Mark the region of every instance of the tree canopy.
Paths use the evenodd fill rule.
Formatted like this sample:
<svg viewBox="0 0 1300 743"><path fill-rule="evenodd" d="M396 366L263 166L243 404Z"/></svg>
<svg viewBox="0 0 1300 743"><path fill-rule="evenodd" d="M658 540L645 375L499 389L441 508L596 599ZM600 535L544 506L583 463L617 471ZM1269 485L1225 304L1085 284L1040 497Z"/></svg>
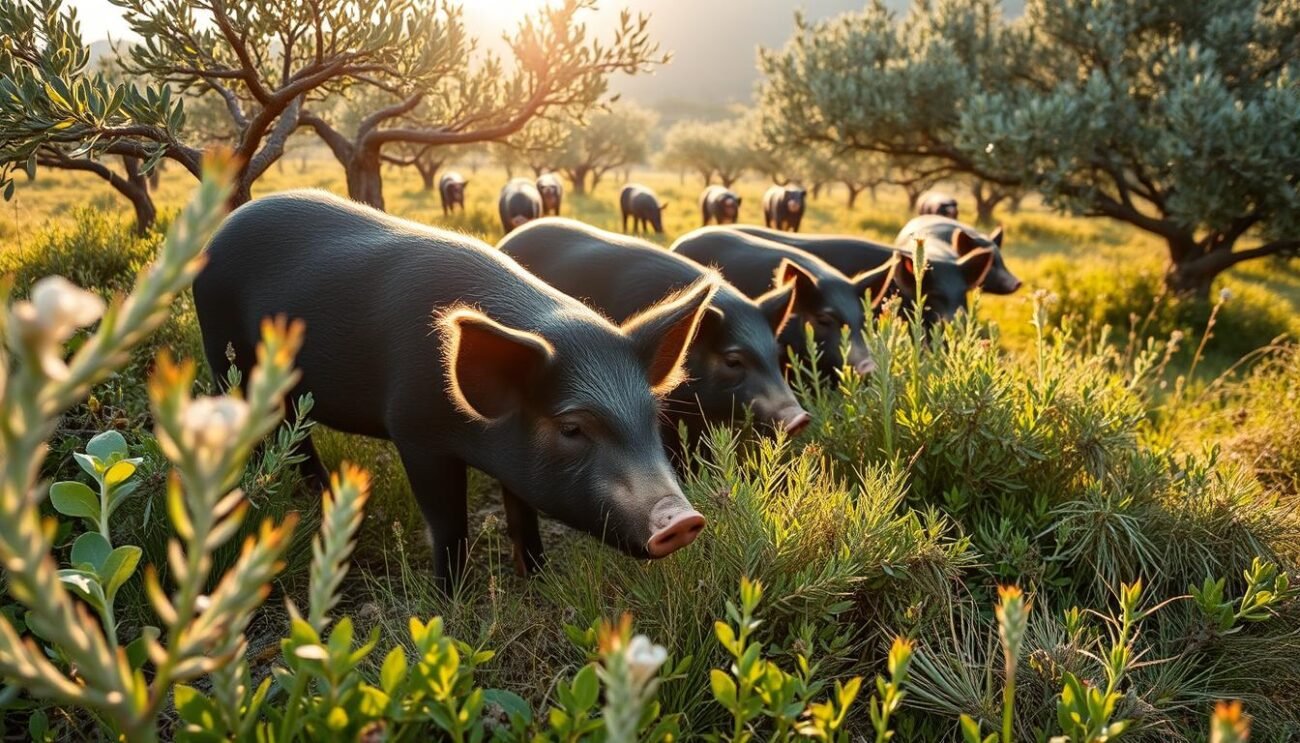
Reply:
<svg viewBox="0 0 1300 743"><path fill-rule="evenodd" d="M676 123L666 132L659 162L664 167L679 170L692 170L700 174L706 186L715 176L724 186L729 187L761 159L752 146L752 131L743 116L732 119L710 122L687 120Z"/></svg>
<svg viewBox="0 0 1300 743"><path fill-rule="evenodd" d="M590 38L580 15L594 6L594 0L568 0L561 6L544 10L524 21L509 42L515 65L510 69L496 56L475 54L476 43L466 35L459 7L442 2L428 8L425 20L434 36L423 66L415 73L383 70L364 81L388 96L387 104L374 108L351 133L342 131L324 112L311 111L302 117L303 123L313 127L345 167L350 195L357 200L383 208L381 170L383 147L398 143L439 146L505 140L539 117L564 118L578 114L598 103L607 91L607 75L617 72L634 74L666 60L648 36L648 17L623 12L610 43Z"/></svg>
<svg viewBox="0 0 1300 743"><path fill-rule="evenodd" d="M918 4L901 21L878 0L864 10L814 25L798 18L795 35L784 49L762 53L764 130L770 138L790 144L821 143L932 163L997 185L1038 191L1049 204L1076 214L1117 219L1159 236L1167 244L1172 264L1166 280L1173 290L1204 295L1217 273L1246 259L1300 250L1300 15L1289 0L1029 0L1023 17L1011 23L1002 18L998 0L947 0Z"/></svg>
<svg viewBox="0 0 1300 743"><path fill-rule="evenodd" d="M248 200L253 182L283 154L286 139L301 125L312 126L346 168L351 196L382 208L382 147L398 143L434 146L500 140L538 116L588 108L605 94L607 74L619 71L634 73L663 60L647 35L647 19L624 12L609 44L590 38L578 17L594 0L570 0L523 22L510 42L516 65L510 70L492 55L475 55L475 41L466 35L459 5L449 0L312 0L115 0L132 30L142 38L120 62L131 82L116 82L88 68L89 56L73 11L57 0L0 0L0 28L6 40L0 60L0 188L10 188L14 168L35 169L38 149L71 148L74 156L127 155L149 165L165 156L197 176L206 141L187 132L184 100L197 95L220 99L241 164L231 202ZM339 97L370 95L378 103L347 132L335 118Z"/></svg>
<svg viewBox="0 0 1300 743"><path fill-rule="evenodd" d="M576 192L586 192L588 176L593 190L608 171L646 161L648 155L650 134L658 119L654 112L631 102L618 102L570 126L563 146L554 158L554 164L572 183Z"/></svg>

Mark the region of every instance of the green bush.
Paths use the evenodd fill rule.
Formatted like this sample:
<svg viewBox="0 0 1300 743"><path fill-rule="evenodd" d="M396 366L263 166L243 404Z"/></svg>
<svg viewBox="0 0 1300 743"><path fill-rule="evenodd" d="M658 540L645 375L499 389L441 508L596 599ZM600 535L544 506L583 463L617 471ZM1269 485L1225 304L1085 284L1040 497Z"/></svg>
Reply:
<svg viewBox="0 0 1300 743"><path fill-rule="evenodd" d="M1079 325L1087 335L1096 335L1104 326L1111 329L1110 338L1119 345L1141 346L1151 339L1166 341L1172 337L1179 338L1172 366L1174 373L1185 373L1198 351L1211 359L1206 368L1212 378L1237 362L1284 337L1294 338L1298 327L1295 319L1272 293L1257 286L1229 280L1212 301L1178 298L1165 291L1162 269L1157 263L1111 261L1082 263L1076 260L1056 258L1048 260L1043 269L1041 284L1054 298L1050 309L1054 325L1069 322Z"/></svg>

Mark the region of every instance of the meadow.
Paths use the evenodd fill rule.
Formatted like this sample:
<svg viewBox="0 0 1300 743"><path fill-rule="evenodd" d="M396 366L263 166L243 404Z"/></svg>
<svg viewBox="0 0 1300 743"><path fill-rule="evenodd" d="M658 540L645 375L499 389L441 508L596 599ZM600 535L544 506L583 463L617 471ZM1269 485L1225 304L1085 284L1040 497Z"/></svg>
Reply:
<svg viewBox="0 0 1300 743"><path fill-rule="evenodd" d="M676 715L685 740L752 729L764 740L785 724L779 694L798 700L797 713L853 676L869 679L839 731L857 741L884 734L867 696L887 700L894 681L906 694L886 725L901 740L960 740L965 716L986 732L1010 724L1014 740L1105 740L1108 724L1131 740L1205 740L1215 700L1240 699L1254 719L1254 740L1289 740L1300 733L1300 601L1286 580L1300 561L1300 356L1287 341L1300 336L1300 261L1255 261L1226 275L1211 306L1177 301L1161 293L1162 245L1115 223L1062 217L1029 200L1018 213L998 213L1007 230L1006 261L1026 286L1013 297L984 297L933 341L889 312L867 335L881 371L829 385L797 370L793 382L816 423L798 440L763 440L722 428L694 455L684 484L710 527L693 546L659 563L638 563L546 521L550 565L535 579L513 575L498 487L479 472L472 477L473 554L467 583L450 599L431 585L428 542L394 451L388 444L317 430L327 466L351 461L371 471L371 491L335 616L351 615L358 638L378 628L381 653L356 665L361 678L380 680L382 653L400 641L418 658L407 618L441 616L446 632L486 655L465 657L476 684L492 691L484 730L508 740L517 722L508 699L527 702L530 721L582 709L583 668L600 654L595 627L624 613L669 655L657 691L663 716ZM127 209L96 181L45 171L19 188L0 220L0 268L14 275L19 297L39 277L56 272L107 297L124 292L158 249L160 236L132 237ZM168 321L58 424L42 476L51 480L77 479L76 453L99 431L119 430L138 463L138 490L117 515L117 540L142 546L144 564L166 565L168 461L156 438L145 385L160 350L199 359L198 333L190 300L181 294ZM320 499L302 486L286 453L297 431L283 428L242 476L252 519L301 514L272 595L247 627L249 669L256 680L280 659L287 623L284 598L305 602ZM496 241L496 194L507 175L487 167L470 173L466 213L447 218L413 171L389 171L385 185L389 212ZM803 231L859 234L889 243L908 216L902 193L884 192L848 211L838 190L811 201ZM662 245L699 225L698 178L635 170L632 176L669 202ZM745 689L743 652L725 649L714 619L746 627L752 611L760 620L750 639L787 681L780 693L752 679L753 710L735 700ZM286 161L258 181L255 195L304 186L345 193L341 172L325 160ZM566 194L564 215L618 231L617 178L612 175L590 195ZM52 737L91 735L96 719L72 708L22 705L7 714L6 725L41 719ZM117 621L125 642L156 621L138 577L122 585ZM168 171L156 196L162 213L175 213L194 187L188 175ZM742 221L758 222L762 180L741 180ZM901 679L889 657L896 635L913 643ZM165 734L184 737L190 713L168 709ZM730 699L711 668L736 677ZM762 601L741 589L746 579L762 582ZM65 521L55 545L67 551L73 534ZM1025 591L1028 604L998 588L1015 584ZM218 551L216 566L234 564L236 551ZM197 389L214 389L201 361Z"/></svg>

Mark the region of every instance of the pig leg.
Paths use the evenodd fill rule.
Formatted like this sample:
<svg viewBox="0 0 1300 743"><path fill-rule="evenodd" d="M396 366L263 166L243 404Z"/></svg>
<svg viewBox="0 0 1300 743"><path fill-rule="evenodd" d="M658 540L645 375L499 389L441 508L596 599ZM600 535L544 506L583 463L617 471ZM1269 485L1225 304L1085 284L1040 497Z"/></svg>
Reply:
<svg viewBox="0 0 1300 743"><path fill-rule="evenodd" d="M516 573L521 577L539 572L545 564L544 549L539 529L537 511L509 490L503 489L503 497L507 521L508 532L513 544L513 557Z"/></svg>
<svg viewBox="0 0 1300 743"><path fill-rule="evenodd" d="M308 434L296 447L293 454L306 457L298 466L300 471L309 490L314 492L322 490L328 486L330 482L329 474L314 444L312 436Z"/></svg>
<svg viewBox="0 0 1300 743"><path fill-rule="evenodd" d="M624 234L628 234L628 212L624 211L622 215L622 230ZM635 226L635 220L634 223Z"/></svg>
<svg viewBox="0 0 1300 743"><path fill-rule="evenodd" d="M434 576L449 593L461 578L468 555L467 474L465 463L454 457L429 455L430 447L408 443L398 446L413 494L431 532L433 546Z"/></svg>

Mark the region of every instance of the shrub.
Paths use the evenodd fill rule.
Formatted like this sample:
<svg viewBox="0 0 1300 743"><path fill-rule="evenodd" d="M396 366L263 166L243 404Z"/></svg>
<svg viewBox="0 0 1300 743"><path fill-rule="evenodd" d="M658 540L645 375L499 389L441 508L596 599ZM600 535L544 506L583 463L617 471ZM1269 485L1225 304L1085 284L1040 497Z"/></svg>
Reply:
<svg viewBox="0 0 1300 743"><path fill-rule="evenodd" d="M1142 347L1150 339L1164 341L1174 336L1185 339L1177 345L1174 372L1186 372L1197 354L1211 357L1206 369L1212 377L1283 337L1294 337L1299 327L1287 308L1278 302L1276 296L1256 286L1228 280L1214 303L1176 297L1166 292L1162 267L1154 263L1116 260L1083 264L1076 260L1057 258L1046 262L1039 283L1056 298L1051 307L1052 324L1059 325L1067 321L1079 325L1086 335L1096 335L1104 326L1113 329L1109 337L1116 343Z"/></svg>

